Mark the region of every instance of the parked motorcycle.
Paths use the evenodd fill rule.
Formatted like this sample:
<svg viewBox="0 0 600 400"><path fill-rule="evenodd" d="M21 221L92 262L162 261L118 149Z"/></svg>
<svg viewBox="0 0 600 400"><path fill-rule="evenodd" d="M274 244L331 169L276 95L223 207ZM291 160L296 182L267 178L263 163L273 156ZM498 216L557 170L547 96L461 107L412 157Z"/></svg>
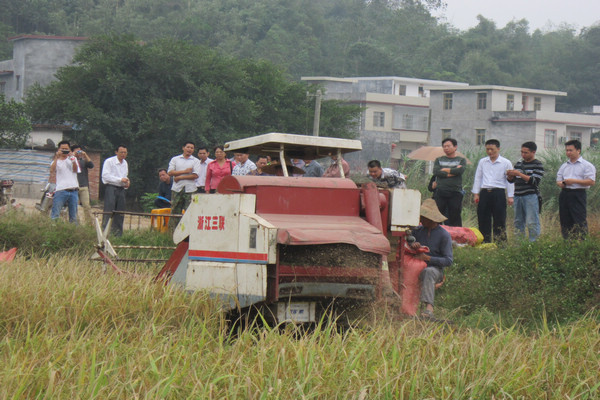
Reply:
<svg viewBox="0 0 600 400"><path fill-rule="evenodd" d="M15 182L11 179L0 179L0 206L5 206L9 207L13 205L15 201L12 197L12 188Z"/></svg>
<svg viewBox="0 0 600 400"><path fill-rule="evenodd" d="M52 208L53 200L54 195L56 190L56 184L54 183L48 182L45 187L41 189L42 195L40 202L35 205L36 209L37 209L43 213L50 213Z"/></svg>

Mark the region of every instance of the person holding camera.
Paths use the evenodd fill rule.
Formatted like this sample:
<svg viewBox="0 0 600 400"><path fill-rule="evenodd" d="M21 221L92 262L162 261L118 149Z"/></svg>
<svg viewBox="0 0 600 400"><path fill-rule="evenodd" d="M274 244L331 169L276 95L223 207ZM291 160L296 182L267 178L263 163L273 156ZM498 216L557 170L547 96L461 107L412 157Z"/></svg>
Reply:
<svg viewBox="0 0 600 400"><path fill-rule="evenodd" d="M89 188L88 170L94 168L94 165L87 153L80 146L76 144L71 146L71 150L77 159L80 171L77 173L77 177L79 186L79 200L83 208L85 220L86 224L92 224L92 219Z"/></svg>
<svg viewBox="0 0 600 400"><path fill-rule="evenodd" d="M50 167L50 172L56 174L56 191L53 198L53 203L51 213L51 219L55 220L60 216L60 212L65 204L68 206L69 220L72 223L77 223L77 213L79 184L77 178L77 174L79 171L78 164L72 152L68 141L64 140L58 143L58 150L55 155Z"/></svg>

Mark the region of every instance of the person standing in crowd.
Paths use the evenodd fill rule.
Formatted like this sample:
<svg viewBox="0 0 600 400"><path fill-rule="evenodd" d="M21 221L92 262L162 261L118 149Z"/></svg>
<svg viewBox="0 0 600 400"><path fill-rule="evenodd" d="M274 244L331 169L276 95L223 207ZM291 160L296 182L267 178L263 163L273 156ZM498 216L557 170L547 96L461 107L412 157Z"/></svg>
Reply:
<svg viewBox="0 0 600 400"><path fill-rule="evenodd" d="M562 189L559 196L559 216L561 228L561 232L564 239L568 239L572 237L578 238L582 238L586 236L588 232L587 219L587 189L595 184L596 172L594 165L581 157L581 143L577 140L570 140L565 143L565 149L568 160L560 167L557 173L556 183Z"/></svg>
<svg viewBox="0 0 600 400"><path fill-rule="evenodd" d="M158 190L158 196L156 200L155 198L154 204L156 208L171 208L171 193L173 178L169 176L165 167L158 170L159 183Z"/></svg>
<svg viewBox="0 0 600 400"><path fill-rule="evenodd" d="M506 171L513 169L511 162L500 155L500 142L495 139L491 139L485 142L486 153L489 155L481 159L478 164L475 175L472 191L474 195L474 201L477 205L477 214L479 229L484 237L483 242L488 243L495 241L506 241L506 219L507 203L512 206L514 201L514 184L507 181Z"/></svg>
<svg viewBox="0 0 600 400"><path fill-rule="evenodd" d="M376 183L377 186L391 189L396 188L406 188L406 177L402 174L397 171L390 168L382 168L379 160L372 160L367 163L368 169L368 175L369 179Z"/></svg>
<svg viewBox="0 0 600 400"><path fill-rule="evenodd" d="M451 226L462 226L462 219L461 217L464 192L462 184L462 176L466 168L467 162L465 158L457 155L457 140L452 138L447 138L442 140L442 147L445 155L437 158L434 162L433 174L436 178L433 198L436 202L438 208L442 214L447 216L448 219L445 224Z"/></svg>
<svg viewBox="0 0 600 400"><path fill-rule="evenodd" d="M338 159L337 155L330 155L331 159L331 163L329 167L325 171L321 177L327 177L338 178L342 177L340 171L338 163ZM350 168L348 163L342 158L340 158L340 162L342 166L342 170L345 178L348 178L350 172Z"/></svg>
<svg viewBox="0 0 600 400"><path fill-rule="evenodd" d="M198 158L200 162L200 166L199 175L196 181L197 193L205 193L205 187L206 175L208 164L214 160L209 157L209 152L207 147L201 146L198 150Z"/></svg>
<svg viewBox="0 0 600 400"><path fill-rule="evenodd" d="M540 208L539 185L544 173L543 163L535 158L537 146L534 142L524 142L521 147L521 155L522 159L517 162L514 167L506 172L508 181L514 184L514 208L515 216L514 221L515 227L518 233L525 236L525 227L527 227L530 242L534 241L539 237L541 229L539 216Z"/></svg>
<svg viewBox="0 0 600 400"><path fill-rule="evenodd" d="M420 272L419 279L421 286L420 302L424 304L425 308L421 315L422 318L433 319L434 300L436 284L441 283L444 277L444 268L451 266L453 262L452 240L450 234L439 225L446 220L446 217L440 213L434 200L430 198L424 201L420 209L420 219L421 225L412 231L415 241L410 246L414 249L418 249L422 246L429 247L429 252L425 253L421 253L414 256L417 259L427 263L427 267Z"/></svg>
<svg viewBox="0 0 600 400"><path fill-rule="evenodd" d="M71 152L69 141L64 140L58 143L58 148L50 167L50 172L56 174L56 190L53 199L53 203L51 213L51 220L59 218L61 210L66 203L68 210L70 223L77 223L78 189L79 185L77 177L78 170L78 165L76 159Z"/></svg>
<svg viewBox="0 0 600 400"><path fill-rule="evenodd" d="M191 201L192 194L196 192L196 180L200 173L200 161L193 156L195 148L194 142L186 141L182 148L182 154L175 156L170 160L167 172L173 179L173 183L171 189L171 214L181 214L184 210L188 208ZM173 231L179 221L179 218L169 218L169 228Z"/></svg>
<svg viewBox="0 0 600 400"><path fill-rule="evenodd" d="M322 177L324 173L324 170L320 163L315 160L304 160L305 163L302 169L306 172L303 176L304 177Z"/></svg>
<svg viewBox="0 0 600 400"><path fill-rule="evenodd" d="M106 185L104 199L104 212L125 211L126 206L125 191L130 185L130 181L128 177L128 165L126 158L128 153L127 148L123 144L116 147L115 156L109 158L104 161L102 172L102 182ZM124 215L118 213L112 215L111 232L117 236L121 236L123 232ZM103 214L103 228L105 228L111 215Z"/></svg>
<svg viewBox="0 0 600 400"><path fill-rule="evenodd" d="M89 185L88 170L94 168L94 165L87 153L82 149L80 145L72 145L71 150L77 159L80 172L78 172L77 177L79 186L78 197L79 195L79 200L83 208L86 225L92 223L92 217L90 199Z"/></svg>
<svg viewBox="0 0 600 400"><path fill-rule="evenodd" d="M249 152L245 149L240 149L238 152L234 153L235 158L237 162L233 169L232 175L236 176L251 175L257 175L257 167L253 161L249 160Z"/></svg>
<svg viewBox="0 0 600 400"><path fill-rule="evenodd" d="M231 175L236 164L230 160L226 159L226 154L224 150L224 147L219 145L214 150L215 160L208 165L205 186L206 193L215 193L220 181L225 177Z"/></svg>

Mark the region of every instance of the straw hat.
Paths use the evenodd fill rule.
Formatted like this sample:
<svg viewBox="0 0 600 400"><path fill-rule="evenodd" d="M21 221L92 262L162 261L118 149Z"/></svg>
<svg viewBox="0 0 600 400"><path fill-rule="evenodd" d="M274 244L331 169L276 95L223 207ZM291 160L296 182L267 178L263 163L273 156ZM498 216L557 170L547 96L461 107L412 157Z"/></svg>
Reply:
<svg viewBox="0 0 600 400"><path fill-rule="evenodd" d="M429 198L424 201L421 206L420 211L421 216L435 222L440 223L444 222L447 218L443 215L441 213L438 208L434 199Z"/></svg>

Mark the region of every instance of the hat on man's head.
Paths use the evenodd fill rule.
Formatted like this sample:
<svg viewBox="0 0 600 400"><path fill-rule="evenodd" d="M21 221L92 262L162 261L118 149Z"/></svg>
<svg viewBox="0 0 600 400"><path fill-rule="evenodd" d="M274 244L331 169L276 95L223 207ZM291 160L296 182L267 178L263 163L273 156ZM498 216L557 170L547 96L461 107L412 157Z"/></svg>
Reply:
<svg viewBox="0 0 600 400"><path fill-rule="evenodd" d="M421 206L420 211L421 216L435 222L440 223L444 222L447 219L439 210L434 199L429 198L424 201Z"/></svg>

